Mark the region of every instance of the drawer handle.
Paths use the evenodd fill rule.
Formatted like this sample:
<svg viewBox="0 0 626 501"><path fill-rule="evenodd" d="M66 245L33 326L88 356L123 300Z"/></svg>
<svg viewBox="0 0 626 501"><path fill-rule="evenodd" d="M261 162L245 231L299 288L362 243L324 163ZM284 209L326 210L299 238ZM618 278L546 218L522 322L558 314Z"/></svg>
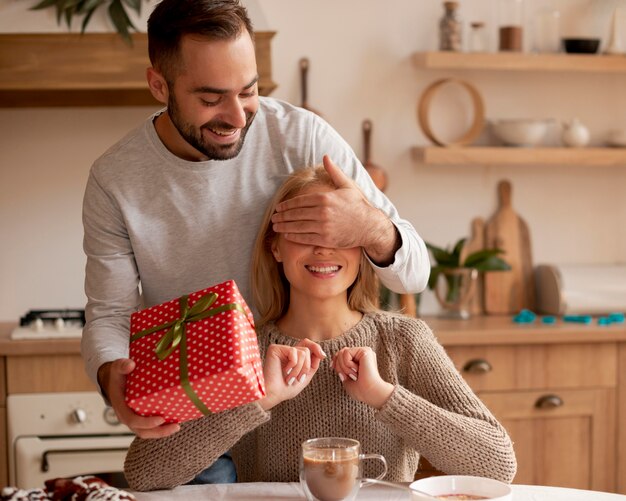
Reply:
<svg viewBox="0 0 626 501"><path fill-rule="evenodd" d="M557 395L545 395L536 400L535 407L539 409L551 409L560 407L564 404L563 400Z"/></svg>
<svg viewBox="0 0 626 501"><path fill-rule="evenodd" d="M491 364L487 360L481 359L475 359L467 362L463 368L464 372L475 374L484 374L490 372L492 368Z"/></svg>

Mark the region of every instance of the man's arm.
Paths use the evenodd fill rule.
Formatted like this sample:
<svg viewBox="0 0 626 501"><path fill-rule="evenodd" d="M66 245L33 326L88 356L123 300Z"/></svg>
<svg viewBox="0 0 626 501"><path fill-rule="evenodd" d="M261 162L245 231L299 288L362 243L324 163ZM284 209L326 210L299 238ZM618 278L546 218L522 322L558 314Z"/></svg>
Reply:
<svg viewBox="0 0 626 501"><path fill-rule="evenodd" d="M323 160L326 169L337 188L335 191L300 195L278 205L277 212L272 219L275 231L283 233L287 239L305 244L339 248L363 247L382 282L391 290L401 293L420 292L425 288L430 270L429 256L423 241L409 223L400 219L395 208L389 201L373 184L365 170L361 168L369 183L365 182L363 188L350 178L326 155Z"/></svg>
<svg viewBox="0 0 626 501"><path fill-rule="evenodd" d="M127 375L134 369L134 362L128 359L129 329L130 314L139 306L139 277L130 241L120 211L101 185L92 170L88 180L83 203L84 249L87 256L85 290L88 300L86 308L86 322L81 342L81 349L87 373L113 407L119 419L142 438L153 438L166 436L180 429L176 424L164 424L161 417L141 417L126 405L124 397Z"/></svg>

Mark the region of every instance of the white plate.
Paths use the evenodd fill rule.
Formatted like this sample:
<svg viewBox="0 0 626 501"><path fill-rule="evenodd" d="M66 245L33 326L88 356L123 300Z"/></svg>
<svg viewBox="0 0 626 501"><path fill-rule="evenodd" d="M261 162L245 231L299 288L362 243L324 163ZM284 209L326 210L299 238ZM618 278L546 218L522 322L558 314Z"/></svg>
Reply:
<svg viewBox="0 0 626 501"><path fill-rule="evenodd" d="M411 483L409 487L436 496L448 494L460 494L484 496L491 501L512 501L512 491L509 485L496 480L482 477L455 475L445 475L426 478ZM413 493L413 499L427 499L416 493Z"/></svg>

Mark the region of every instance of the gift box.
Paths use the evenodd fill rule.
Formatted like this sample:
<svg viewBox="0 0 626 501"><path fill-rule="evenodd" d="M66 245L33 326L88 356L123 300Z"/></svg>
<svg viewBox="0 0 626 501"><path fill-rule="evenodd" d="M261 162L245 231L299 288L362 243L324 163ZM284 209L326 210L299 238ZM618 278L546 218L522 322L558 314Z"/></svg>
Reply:
<svg viewBox="0 0 626 501"><path fill-rule="evenodd" d="M136 367L127 378L126 391L126 402L136 413L146 416L161 415L169 422L184 422L251 402L265 396L262 366L252 315L235 283L231 280L131 314L130 358L135 361Z"/></svg>

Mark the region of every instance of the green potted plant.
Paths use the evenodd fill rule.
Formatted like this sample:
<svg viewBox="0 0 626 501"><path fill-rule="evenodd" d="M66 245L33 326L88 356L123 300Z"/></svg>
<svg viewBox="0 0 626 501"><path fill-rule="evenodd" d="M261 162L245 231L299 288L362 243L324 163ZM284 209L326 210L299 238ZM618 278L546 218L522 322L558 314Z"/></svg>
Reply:
<svg viewBox="0 0 626 501"><path fill-rule="evenodd" d="M500 249L483 249L464 256L463 249L467 239L461 238L451 249L448 247L444 249L426 242L427 247L436 263L431 269L428 285L429 289L433 290L439 302L446 312L445 316L466 319L470 316L468 305L476 289L476 283L480 272L491 271L504 271L512 269L499 255L504 252Z"/></svg>
<svg viewBox="0 0 626 501"><path fill-rule="evenodd" d="M130 34L131 30L137 31L128 14L127 8L139 14L141 13L142 0L42 0L30 9L32 10L39 10L49 8L55 8L57 20L59 24L64 21L69 29L74 16L82 17L81 33L84 33L89 22L95 11L102 7L106 7L111 21L117 32L128 44L132 44L132 40Z"/></svg>

